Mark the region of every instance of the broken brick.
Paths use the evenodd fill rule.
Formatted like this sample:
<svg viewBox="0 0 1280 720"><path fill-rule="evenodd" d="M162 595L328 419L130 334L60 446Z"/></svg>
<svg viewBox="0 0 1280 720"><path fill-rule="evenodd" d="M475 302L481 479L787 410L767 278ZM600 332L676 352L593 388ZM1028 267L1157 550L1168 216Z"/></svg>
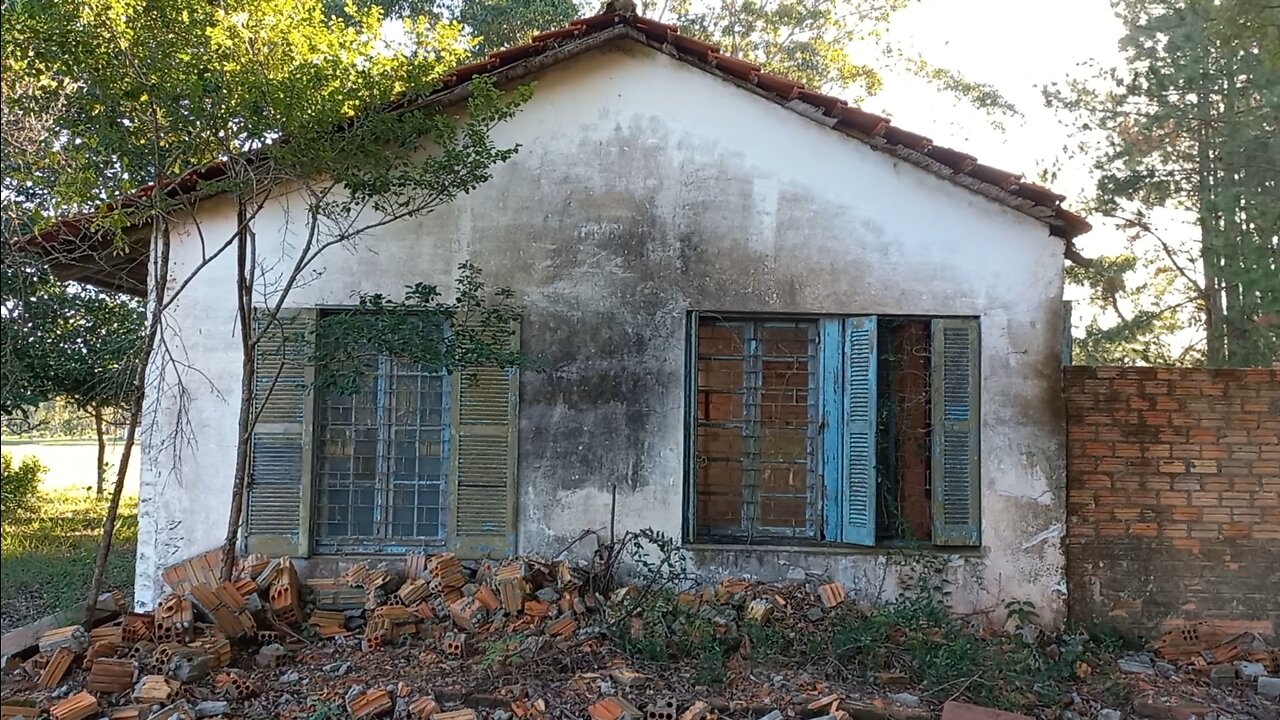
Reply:
<svg viewBox="0 0 1280 720"><path fill-rule="evenodd" d="M453 603L449 607L449 614L453 621L460 629L470 632L474 632L478 621L483 618L483 607L475 598L463 597Z"/></svg>
<svg viewBox="0 0 1280 720"><path fill-rule="evenodd" d="M806 709L810 711L833 710L840 702L843 697L838 694L830 694L807 704Z"/></svg>
<svg viewBox="0 0 1280 720"><path fill-rule="evenodd" d="M567 636L573 633L576 628L576 623L572 616L566 615L554 621L546 627L545 632L550 635L562 636Z"/></svg>
<svg viewBox="0 0 1280 720"><path fill-rule="evenodd" d="M487 586L481 585L476 591L473 597L486 611L491 613L503 606L498 596Z"/></svg>
<svg viewBox="0 0 1280 720"><path fill-rule="evenodd" d="M827 608L832 608L842 603L846 598L846 593L842 585L837 582L834 582L819 586L818 593L823 606Z"/></svg>
<svg viewBox="0 0 1280 720"><path fill-rule="evenodd" d="M82 691L57 703L49 709L53 720L83 720L97 714L99 707L97 699L89 693Z"/></svg>
<svg viewBox="0 0 1280 720"><path fill-rule="evenodd" d="M131 644L153 639L154 620L151 615L132 613L123 618L121 624L121 638L123 642Z"/></svg>
<svg viewBox="0 0 1280 720"><path fill-rule="evenodd" d="M82 666L86 669L91 669L95 661L101 658L113 657L119 649L119 643L112 641L99 641L92 643L86 653Z"/></svg>
<svg viewBox="0 0 1280 720"><path fill-rule="evenodd" d="M416 699L409 704L409 711L410 717L414 720L428 720L439 712L440 708L439 704L432 698L428 697L421 697Z"/></svg>
<svg viewBox="0 0 1280 720"><path fill-rule="evenodd" d="M181 685L177 681L169 679L162 675L147 675L142 677L134 687L131 697L137 703L144 705L167 704Z"/></svg>
<svg viewBox="0 0 1280 720"><path fill-rule="evenodd" d="M667 697L652 702L645 710L645 720L677 720L677 714L676 705L674 699Z"/></svg>
<svg viewBox="0 0 1280 720"><path fill-rule="evenodd" d="M185 595L195 584L215 585L219 582L222 564L222 552L219 547L183 561L169 566L162 571L161 575L166 585L178 595Z"/></svg>
<svg viewBox="0 0 1280 720"><path fill-rule="evenodd" d="M587 708L588 714L592 720L609 720L638 719L641 715L637 708L623 698L614 696L602 699Z"/></svg>
<svg viewBox="0 0 1280 720"><path fill-rule="evenodd" d="M91 646L98 643L113 643L118 645L124 642L123 633L123 624L122 620L118 620L110 624L101 626L91 630L89 634Z"/></svg>
<svg viewBox="0 0 1280 720"><path fill-rule="evenodd" d="M497 590L500 602L505 612L514 615L520 611L528 590L524 578L524 570L519 563L508 563L498 568L494 573L492 581Z"/></svg>
<svg viewBox="0 0 1280 720"><path fill-rule="evenodd" d="M75 655L73 651L67 647L58 647L50 656L48 661L39 677L37 684L40 689L51 690L58 685L67 672Z"/></svg>
<svg viewBox="0 0 1280 720"><path fill-rule="evenodd" d="M551 605L544 601L532 600L524 603L523 611L526 615L537 618L544 617L549 613Z"/></svg>
<svg viewBox="0 0 1280 720"><path fill-rule="evenodd" d="M446 655L457 658L466 657L468 650L467 635L460 633L455 633L451 632L446 634L443 640L443 648Z"/></svg>
<svg viewBox="0 0 1280 720"><path fill-rule="evenodd" d="M441 553L430 557L426 562L426 571L431 579L431 588L437 592L459 589L465 585L465 579L462 574L461 562L453 553Z"/></svg>
<svg viewBox="0 0 1280 720"><path fill-rule="evenodd" d="M249 678L239 673L229 672L219 673L214 682L214 686L224 698L235 700L255 697L261 694L261 689Z"/></svg>
<svg viewBox="0 0 1280 720"><path fill-rule="evenodd" d="M137 670L136 664L132 660L103 658L95 662L89 674L85 684L85 689L91 692L113 694L128 691L133 685Z"/></svg>
<svg viewBox="0 0 1280 720"><path fill-rule="evenodd" d="M89 634L78 624L49 630L39 636L38 643L40 652L52 652L60 648L67 648L73 656L86 651L90 641Z"/></svg>
<svg viewBox="0 0 1280 720"><path fill-rule="evenodd" d="M153 633L156 640L161 643L182 643L189 640L194 621L194 610L191 602L184 597L173 594L168 594L158 603L154 616L154 628Z"/></svg>
<svg viewBox="0 0 1280 720"><path fill-rule="evenodd" d="M764 623L769 619L774 610L774 606L769 600L763 599L754 599L747 605L746 612L748 619L758 623Z"/></svg>
<svg viewBox="0 0 1280 720"><path fill-rule="evenodd" d="M421 578L417 578L406 581L399 589L396 594L400 601L406 606L412 606L422 601L427 595L429 591L429 582Z"/></svg>
<svg viewBox="0 0 1280 720"><path fill-rule="evenodd" d="M348 709L355 720L366 720L383 716L390 713L395 708L388 692L384 689L374 689L356 697L349 702Z"/></svg>
<svg viewBox="0 0 1280 720"><path fill-rule="evenodd" d="M13 704L0 705L0 719L7 720L34 720L39 716L40 712L39 707Z"/></svg>
<svg viewBox="0 0 1280 720"><path fill-rule="evenodd" d="M701 700L697 701L680 715L679 720L701 720L709 714L711 710L711 706L705 702Z"/></svg>

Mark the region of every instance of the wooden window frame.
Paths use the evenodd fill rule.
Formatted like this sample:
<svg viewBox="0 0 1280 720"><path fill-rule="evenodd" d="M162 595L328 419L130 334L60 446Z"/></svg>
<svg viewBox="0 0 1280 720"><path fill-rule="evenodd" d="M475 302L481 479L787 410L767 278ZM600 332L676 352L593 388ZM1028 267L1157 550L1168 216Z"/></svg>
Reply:
<svg viewBox="0 0 1280 720"><path fill-rule="evenodd" d="M876 387L876 329L878 318L906 317L929 321L937 351L931 350L931 412L934 440L929 460L932 481L933 531L929 540L918 545L948 550L981 545L981 318L969 316L908 316L717 313L689 311L686 321L686 386L684 516L683 531L686 544L746 544L767 546L797 546L890 548L903 544L877 542L875 522L879 483L876 468L875 416L879 408ZM818 410L820 446L815 453L820 493L815 510L820 520L815 538L762 535L751 537L699 534L697 524L698 339L700 326L707 317L722 321L815 321L818 325ZM952 438L963 437L966 446L945 454L941 437L948 427ZM943 404L949 388L952 399L964 397L969 404L963 414ZM943 476L962 466L967 474L960 485L950 487ZM851 375L850 358L858 342L862 358L871 357ZM944 337L968 339L943 358ZM862 457L859 474L848 470L858 455ZM850 492L861 492L862 504L850 502ZM862 428L856 435L849 434L851 424ZM968 373L957 384L954 372ZM961 499L968 503L962 507L954 504ZM860 397L862 405L851 407Z"/></svg>

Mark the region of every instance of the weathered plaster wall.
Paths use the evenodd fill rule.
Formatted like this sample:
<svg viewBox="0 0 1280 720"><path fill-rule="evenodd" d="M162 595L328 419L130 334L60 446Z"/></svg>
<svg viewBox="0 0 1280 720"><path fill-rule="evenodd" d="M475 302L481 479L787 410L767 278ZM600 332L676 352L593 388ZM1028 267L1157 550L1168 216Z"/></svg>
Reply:
<svg viewBox="0 0 1280 720"><path fill-rule="evenodd" d="M958 608L993 606L995 597L1032 598L1048 620L1061 618L1063 592L1064 451L1060 374L1062 246L1041 223L892 159L793 112L636 44L620 43L561 64L540 77L534 101L495 134L499 142L522 144L521 152L478 191L429 216L385 228L354 255L338 249L326 256L320 277L294 292L290 305L343 304L354 289L399 293L407 282L422 281L448 286L459 261L473 259L493 282L511 286L529 310L521 333L525 352L540 357L547 371L523 374L520 399L519 538L521 551L555 551L586 526L607 526L612 488L616 483L618 530L652 527L677 536L681 526L685 310L980 315L982 319L983 550L952 559ZM170 331L206 375L189 403L199 445L187 450L178 473L166 473L173 459L151 443L144 472L143 539L139 554L139 596L145 599L157 567L182 553L214 547L222 534L233 460L234 405L238 383L238 350L232 334L231 258L224 258L181 304ZM697 549L693 558L709 573L744 572L764 578L785 576L788 563L828 571L864 597L896 593L897 578L882 553ZM273 257L272 238L288 253L287 206L261 217L256 228L264 256ZM175 263L194 263L197 244L181 246ZM159 425L171 424L172 406L166 403Z"/></svg>

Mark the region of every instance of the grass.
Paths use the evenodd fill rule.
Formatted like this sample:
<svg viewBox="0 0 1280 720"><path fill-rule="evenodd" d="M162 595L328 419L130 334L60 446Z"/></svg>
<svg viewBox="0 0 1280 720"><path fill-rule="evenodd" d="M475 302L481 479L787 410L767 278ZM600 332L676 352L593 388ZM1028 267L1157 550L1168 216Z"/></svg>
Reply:
<svg viewBox="0 0 1280 720"><path fill-rule="evenodd" d="M23 516L3 519L0 534L0 615L6 631L85 600L92 579L93 565L106 513L106 502L98 500L86 490L58 489L43 492L33 512ZM136 495L122 499L112 552L108 562L107 587L131 587L138 527Z"/></svg>
<svg viewBox="0 0 1280 720"><path fill-rule="evenodd" d="M1014 633L985 631L950 613L940 596L921 592L868 612L846 605L813 621L796 616L759 623L748 620L737 623L736 632L712 619L738 616L741 609L711 605L692 612L680 606L671 593L662 593L633 613L643 621L638 637L630 633L628 622L613 625L614 640L637 660L680 665L697 684L715 685L725 682L735 655L769 671L804 670L846 682L874 684L881 672L905 675L912 692L934 703L957 697L989 707L1018 712L1056 706L1069 692L1081 692L1114 707L1124 702L1124 689L1114 670L1115 643L1101 643L1080 632L1046 635L1031 642ZM1029 603L1009 603L1010 614L1034 621L1035 612Z"/></svg>

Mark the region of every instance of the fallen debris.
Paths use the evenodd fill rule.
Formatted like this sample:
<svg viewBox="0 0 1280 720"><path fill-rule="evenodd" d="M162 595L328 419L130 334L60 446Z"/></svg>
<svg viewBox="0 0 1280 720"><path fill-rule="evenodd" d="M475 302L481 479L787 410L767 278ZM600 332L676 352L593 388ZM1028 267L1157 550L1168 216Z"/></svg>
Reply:
<svg viewBox="0 0 1280 720"><path fill-rule="evenodd" d="M797 657L787 674L768 672L760 661L781 641L799 649L814 641L834 648L833 636L874 615L851 599L843 584L805 579L782 586L731 578L700 587L682 586L660 596L648 585L612 587L608 571L529 556L498 561L464 562L450 553L409 556L400 572L391 564L356 563L337 576L300 580L291 561L254 556L239 558L233 582L218 582L216 554L195 558L164 571L171 590L152 613L129 613L87 632L77 627L55 628L41 636L38 650L5 685L1 718L33 717L41 711L58 720L270 717L291 720L346 713L356 720L543 720L582 716L598 720L710 720L714 718L817 718L833 720L925 720L941 710L944 720L1017 720L1020 716L954 700L1010 697L1009 708L1036 704L1035 695L1001 690L976 667L929 693L912 667L912 643L945 643L947 631L902 620L875 627L876 645L849 645L848 656ZM1253 712L1276 688L1279 654L1251 633L1222 633L1197 625L1160 643L1154 655L1083 657L1047 635L1039 662L1062 662L1068 676L1082 686L1122 671L1149 713L1193 705L1257 720L1280 720ZM1044 720L1122 720L1100 700L1073 693L1059 705L1040 705ZM999 653L1028 651L1037 639L974 627L972 638L1004 638ZM831 679L823 679L814 661L841 663ZM881 657L854 675L839 667Z"/></svg>

